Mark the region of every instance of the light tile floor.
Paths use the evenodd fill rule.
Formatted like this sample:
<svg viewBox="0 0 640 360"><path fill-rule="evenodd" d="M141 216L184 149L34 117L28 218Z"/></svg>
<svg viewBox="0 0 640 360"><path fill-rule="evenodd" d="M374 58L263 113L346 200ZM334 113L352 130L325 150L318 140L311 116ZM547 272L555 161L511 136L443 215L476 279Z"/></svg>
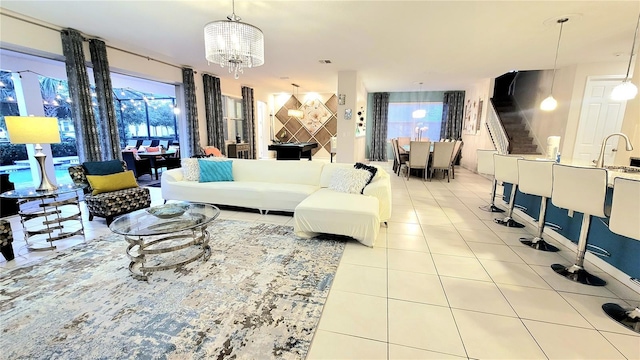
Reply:
<svg viewBox="0 0 640 360"><path fill-rule="evenodd" d="M390 164L382 164L392 176L393 216L387 228L382 227L375 248L368 248L354 241L347 243L307 359L640 359L640 335L631 332L609 319L600 309L601 303L610 302L636 306L640 301L639 289L630 289L588 262L586 267L609 281L607 287L597 288L571 283L554 273L548 266L553 263L573 261L575 252L547 238L563 251L556 253L539 252L521 245L518 240L521 235L534 233L534 228L512 229L493 224L494 215L477 209L488 202L490 181L462 168L456 170L456 178L449 182L438 180L426 182L416 177L407 180L392 173ZM8 217L14 229L16 260L7 262L0 258L0 276L9 269L40 257L47 257L84 241L78 237L55 242L56 251L28 252L24 244L19 217ZM292 216L223 210L219 218L273 223L292 226ZM88 222L84 211L87 242L109 233L103 218ZM150 188L153 206L163 203L159 188Z"/></svg>

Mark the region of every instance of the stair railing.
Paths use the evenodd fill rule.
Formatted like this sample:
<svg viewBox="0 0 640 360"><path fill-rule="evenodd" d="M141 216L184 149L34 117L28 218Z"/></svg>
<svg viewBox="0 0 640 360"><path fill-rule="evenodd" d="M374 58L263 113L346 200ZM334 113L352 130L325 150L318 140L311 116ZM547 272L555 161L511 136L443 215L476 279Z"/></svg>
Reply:
<svg viewBox="0 0 640 360"><path fill-rule="evenodd" d="M487 115L486 125L489 132L491 138L497 151L501 154L508 154L510 148L509 139L501 121L498 116L493 99L490 99L491 105L488 110Z"/></svg>

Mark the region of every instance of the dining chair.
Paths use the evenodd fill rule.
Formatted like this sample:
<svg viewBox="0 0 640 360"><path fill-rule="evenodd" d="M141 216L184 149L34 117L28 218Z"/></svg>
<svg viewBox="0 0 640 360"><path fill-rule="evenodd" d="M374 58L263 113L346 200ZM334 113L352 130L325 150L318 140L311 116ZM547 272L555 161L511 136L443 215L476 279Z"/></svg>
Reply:
<svg viewBox="0 0 640 360"><path fill-rule="evenodd" d="M406 165L407 160L408 162L408 154L400 154L399 151L398 139L392 139L392 147L394 151L394 155L397 165L395 169L394 169L398 177L399 176L403 165L407 166Z"/></svg>
<svg viewBox="0 0 640 360"><path fill-rule="evenodd" d="M423 170L423 177L426 181L427 166L429 158L431 142L412 141L410 143L410 149L409 158L407 164L407 180L409 180L411 170L416 169Z"/></svg>
<svg viewBox="0 0 640 360"><path fill-rule="evenodd" d="M434 147L432 159L432 164L430 170L430 181L433 177L435 170L439 170L446 171L447 177L447 181L450 181L449 177L449 173L451 168L451 159L455 144L456 143L450 142L435 142ZM443 175L444 178L444 172Z"/></svg>
<svg viewBox="0 0 640 360"><path fill-rule="evenodd" d="M456 140L454 144L454 148L452 154L450 167L451 167L452 178L455 179L455 163L461 151L463 143L462 140Z"/></svg>

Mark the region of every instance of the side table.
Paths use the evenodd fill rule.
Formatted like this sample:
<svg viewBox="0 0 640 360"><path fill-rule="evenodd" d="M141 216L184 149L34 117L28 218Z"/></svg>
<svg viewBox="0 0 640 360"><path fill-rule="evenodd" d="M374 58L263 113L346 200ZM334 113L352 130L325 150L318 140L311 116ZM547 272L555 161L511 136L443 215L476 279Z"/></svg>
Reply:
<svg viewBox="0 0 640 360"><path fill-rule="evenodd" d="M84 187L73 184L68 185L61 185L57 189L48 191L37 191L33 188L20 189L5 192L0 194L0 198L16 199L20 208L19 213L25 240L29 251L52 250L56 248L53 244L54 241L80 235L84 236L84 229L78 193ZM48 246L35 246L31 243L43 239L48 242Z"/></svg>

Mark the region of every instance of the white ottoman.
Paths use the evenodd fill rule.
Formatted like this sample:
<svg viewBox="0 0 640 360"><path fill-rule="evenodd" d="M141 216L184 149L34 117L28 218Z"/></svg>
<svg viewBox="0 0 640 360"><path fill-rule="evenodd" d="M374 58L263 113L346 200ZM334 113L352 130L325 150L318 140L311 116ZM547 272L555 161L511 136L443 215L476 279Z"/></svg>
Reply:
<svg viewBox="0 0 640 360"><path fill-rule="evenodd" d="M294 228L296 235L305 238L313 237L321 233L344 235L354 238L363 244L372 247L378 235L380 229L379 202L376 197L357 194L350 194L338 192L327 188L321 188L301 202L294 210Z"/></svg>

